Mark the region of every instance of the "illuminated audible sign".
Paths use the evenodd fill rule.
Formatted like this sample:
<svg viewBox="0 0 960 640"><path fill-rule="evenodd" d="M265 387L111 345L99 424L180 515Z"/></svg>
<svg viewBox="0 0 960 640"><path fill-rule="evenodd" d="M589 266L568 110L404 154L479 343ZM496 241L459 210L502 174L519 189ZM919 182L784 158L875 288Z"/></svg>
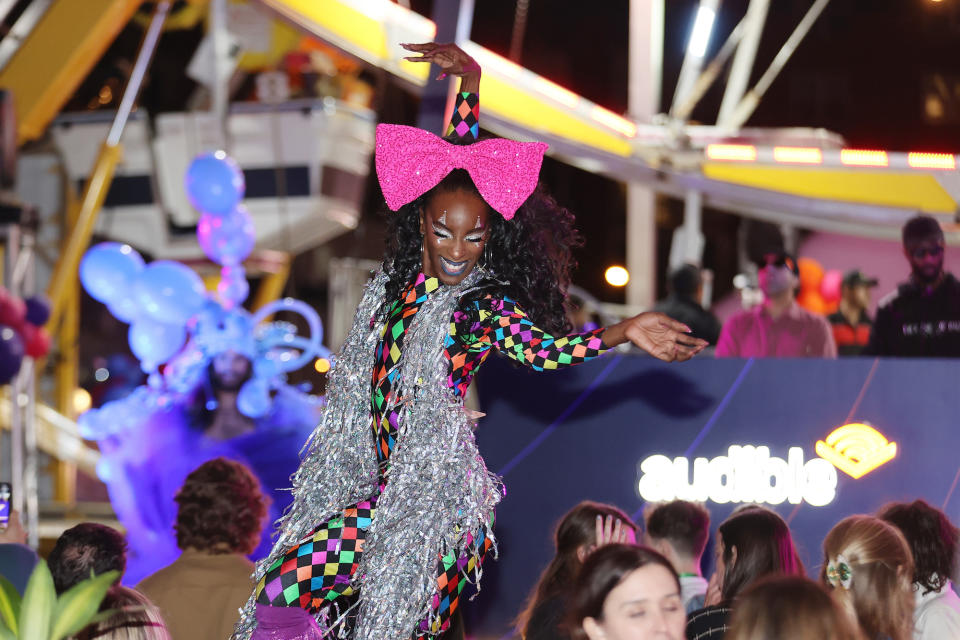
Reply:
<svg viewBox="0 0 960 640"><path fill-rule="evenodd" d="M717 503L761 503L775 505L787 502L794 504L805 502L813 506L824 506L834 501L838 481L836 467L829 461L819 457L805 461L802 447L790 447L786 460L771 455L768 447L731 445L726 456L694 459L691 478L690 463L686 457L669 458L663 455L653 455L643 460L639 466L640 475L638 486L640 496L646 501L659 502L677 499L704 502L708 500Z"/></svg>
<svg viewBox="0 0 960 640"><path fill-rule="evenodd" d="M859 478L896 457L897 447L896 442L888 442L884 436L869 425L860 423L852 423L837 428L823 440L817 440L816 445L816 453L855 479Z"/></svg>

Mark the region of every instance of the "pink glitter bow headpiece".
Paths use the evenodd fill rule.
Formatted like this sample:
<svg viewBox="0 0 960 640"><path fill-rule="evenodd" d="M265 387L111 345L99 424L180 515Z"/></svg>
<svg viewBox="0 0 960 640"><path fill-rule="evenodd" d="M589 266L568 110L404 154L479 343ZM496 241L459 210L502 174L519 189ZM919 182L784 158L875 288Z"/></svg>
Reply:
<svg viewBox="0 0 960 640"><path fill-rule="evenodd" d="M468 145L454 145L426 131L411 126L380 124L376 130L375 164L380 185L388 206L393 211L414 200L434 187L453 170L460 168L467 170L483 199L507 220L511 219L516 211L536 188L543 157L548 145L544 143L527 143L499 138L490 139Z"/></svg>

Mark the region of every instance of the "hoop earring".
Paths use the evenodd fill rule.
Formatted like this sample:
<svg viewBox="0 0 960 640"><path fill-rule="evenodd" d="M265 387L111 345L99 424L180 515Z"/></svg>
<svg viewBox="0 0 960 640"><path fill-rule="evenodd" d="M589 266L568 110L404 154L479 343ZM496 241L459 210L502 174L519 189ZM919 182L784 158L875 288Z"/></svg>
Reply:
<svg viewBox="0 0 960 640"><path fill-rule="evenodd" d="M489 246L489 240L484 244L483 261L484 259L483 266L488 268L491 263L490 253Z"/></svg>

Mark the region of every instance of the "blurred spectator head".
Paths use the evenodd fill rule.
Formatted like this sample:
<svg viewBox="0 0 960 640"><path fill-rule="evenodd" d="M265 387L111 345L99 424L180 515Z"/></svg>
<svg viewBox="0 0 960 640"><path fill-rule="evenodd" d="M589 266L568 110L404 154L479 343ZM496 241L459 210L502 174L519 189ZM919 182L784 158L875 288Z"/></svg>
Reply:
<svg viewBox="0 0 960 640"><path fill-rule="evenodd" d="M681 640L685 637L686 615L681 599L679 579L670 562L654 550L640 546L621 544L611 544L602 547L588 556L577 578L570 609L569 627L571 637L577 640L635 640L652 639Z"/></svg>
<svg viewBox="0 0 960 640"><path fill-rule="evenodd" d="M844 276L841 285L841 295L843 300L852 307L865 310L870 307L870 289L878 285L878 280L867 276L858 269L848 271Z"/></svg>
<svg viewBox="0 0 960 640"><path fill-rule="evenodd" d="M184 549L190 548L212 554L225 554L232 553L249 554L257 546L267 510L267 499L262 495L258 480L247 467L240 463L220 457L206 462L190 473L175 498L178 505L177 519L174 527L179 548Z"/></svg>
<svg viewBox="0 0 960 640"><path fill-rule="evenodd" d="M725 640L860 640L861 636L851 618L830 595L823 586L803 576L769 576L758 580L739 596L731 618L731 627L724 636Z"/></svg>
<svg viewBox="0 0 960 640"><path fill-rule="evenodd" d="M700 268L691 264L685 264L671 271L668 280L668 291L676 296L690 298L698 298L702 285L702 276Z"/></svg>
<svg viewBox="0 0 960 640"><path fill-rule="evenodd" d="M765 255L758 265L758 285L768 299L782 294L787 291L795 292L799 284L799 270L795 258L784 252L773 252Z"/></svg>
<svg viewBox="0 0 960 640"><path fill-rule="evenodd" d="M929 216L919 215L910 219L904 226L902 230L903 249L906 257L911 266L914 277L922 283L932 283L937 281L943 273L945 243L944 234L937 220Z"/></svg>
<svg viewBox="0 0 960 640"><path fill-rule="evenodd" d="M90 625L77 634L76 640L93 640L93 638L111 640L170 640L170 635L157 608L142 594L135 590L115 584L107 593L100 606L100 611L114 611L108 618Z"/></svg>
<svg viewBox="0 0 960 640"><path fill-rule="evenodd" d="M716 545L715 568L721 589L722 600L729 601L760 577L773 574L803 575L804 569L795 548L789 528L783 519L773 511L759 506L750 505L735 512L718 527Z"/></svg>
<svg viewBox="0 0 960 640"><path fill-rule="evenodd" d="M597 545L597 519L609 517L621 521L622 525L632 531L635 540L637 526L626 513L612 505L585 501L577 505L565 514L557 526L554 536L556 554L539 579L523 612L518 616L517 623L518 628L525 629L534 610L541 604L553 598L569 596L573 586L573 582L585 558Z"/></svg>
<svg viewBox="0 0 960 640"><path fill-rule="evenodd" d="M914 570L910 549L904 537L896 527L878 518L865 515L854 515L843 519L827 534L823 546L824 554L821 581L830 587L834 597L857 621L863 633L869 638L889 638L893 640L909 640L912 636L914 600L911 585Z"/></svg>
<svg viewBox="0 0 960 640"><path fill-rule="evenodd" d="M910 548L914 563L913 581L920 589L922 595L932 592L939 592L955 574L957 563L958 540L960 542L960 532L943 512L922 500L917 500L911 503L891 503L882 508L877 516L895 526L904 536Z"/></svg>
<svg viewBox="0 0 960 640"><path fill-rule="evenodd" d="M699 562L708 541L710 529L710 513L702 504L680 500L670 502L652 505L644 512L645 526L645 543L673 561L673 557L686 561Z"/></svg>
<svg viewBox="0 0 960 640"><path fill-rule="evenodd" d="M96 523L82 523L65 531L59 538L47 559L57 593L61 594L76 584L91 577L91 573L97 575L114 570L118 571L122 577L126 567L126 555L127 545L123 535L111 527Z"/></svg>

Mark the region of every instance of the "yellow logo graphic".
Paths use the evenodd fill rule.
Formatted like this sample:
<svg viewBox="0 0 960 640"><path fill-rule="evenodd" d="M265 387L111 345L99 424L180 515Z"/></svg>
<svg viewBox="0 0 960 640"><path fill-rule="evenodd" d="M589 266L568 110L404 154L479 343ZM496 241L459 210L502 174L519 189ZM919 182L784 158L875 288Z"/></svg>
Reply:
<svg viewBox="0 0 960 640"><path fill-rule="evenodd" d="M817 454L855 479L859 478L894 458L897 452L897 443L889 441L871 426L859 423L853 423L839 427L826 437L826 441L818 440L815 447Z"/></svg>

